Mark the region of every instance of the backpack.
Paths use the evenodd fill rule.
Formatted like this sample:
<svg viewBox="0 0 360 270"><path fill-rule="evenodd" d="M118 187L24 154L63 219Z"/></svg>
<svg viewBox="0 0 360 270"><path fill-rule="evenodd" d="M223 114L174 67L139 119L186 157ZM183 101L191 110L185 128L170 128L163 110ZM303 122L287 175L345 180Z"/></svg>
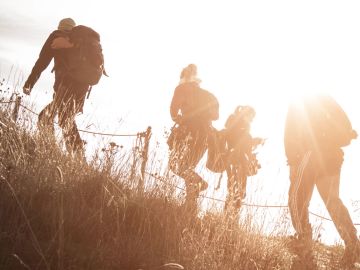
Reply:
<svg viewBox="0 0 360 270"><path fill-rule="evenodd" d="M220 131L214 128L210 133L208 137L207 144L208 142L208 153L207 157L206 166L209 170L216 173L220 173L224 171L225 171L227 165L228 159L228 151L226 143L226 137L223 129Z"/></svg>
<svg viewBox="0 0 360 270"><path fill-rule="evenodd" d="M311 121L313 133L316 135L317 142L325 146L325 147L330 146L344 147L350 144L352 139L355 139L357 136L356 132L353 130L352 125L346 113L341 107L334 99L329 96L319 96L314 99L308 100L306 106L308 106L308 116Z"/></svg>
<svg viewBox="0 0 360 270"><path fill-rule="evenodd" d="M217 99L213 94L208 91L201 88L198 88L194 93L195 105L194 112L194 116L197 118L202 119L206 121L210 121L217 120L219 117L219 104Z"/></svg>
<svg viewBox="0 0 360 270"><path fill-rule="evenodd" d="M225 124L226 132L226 138L230 148L234 148L238 145L241 138L250 137L250 124L252 121L251 119L249 123L249 117L251 118L255 117L256 111L250 106L237 106L234 111L227 119Z"/></svg>
<svg viewBox="0 0 360 270"><path fill-rule="evenodd" d="M72 48L68 58L68 73L71 78L78 82L87 84L91 86L96 85L99 81L103 74L107 76L107 75L104 69L104 59L100 42L100 35L95 31L92 28L81 25L78 25L71 30L70 37L70 42L74 44L74 48Z"/></svg>

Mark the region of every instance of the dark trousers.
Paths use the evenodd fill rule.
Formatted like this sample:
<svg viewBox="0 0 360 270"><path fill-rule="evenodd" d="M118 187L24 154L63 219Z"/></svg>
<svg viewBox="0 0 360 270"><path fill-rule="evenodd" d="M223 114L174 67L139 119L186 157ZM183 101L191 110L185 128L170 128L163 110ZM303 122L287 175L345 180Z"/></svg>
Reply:
<svg viewBox="0 0 360 270"><path fill-rule="evenodd" d="M325 205L341 237L347 246L357 241L357 232L347 209L339 197L340 174L342 163L342 156L335 157L334 161L325 166L313 152L309 151L304 154L300 163L295 165L290 166L290 178L291 182L289 192L289 206L292 223L298 235L302 238L312 238L312 230L309 221L309 213L308 209L315 184Z"/></svg>
<svg viewBox="0 0 360 270"><path fill-rule="evenodd" d="M224 208L225 211L229 210L234 211L236 214L241 207L242 202L246 195L247 175L247 169L241 164L238 163L234 164L229 164L226 169L228 181L227 179L227 195Z"/></svg>
<svg viewBox="0 0 360 270"><path fill-rule="evenodd" d="M88 91L88 85L78 83L65 78L60 81L56 81L54 87L55 91L52 102L45 107L40 113L38 119L38 126L41 133L49 131L52 137L54 134L54 121L56 114L58 117L58 123L63 132L63 134L67 150L70 152L83 151L83 142L81 139L75 120L76 115L82 111L87 91Z"/></svg>
<svg viewBox="0 0 360 270"><path fill-rule="evenodd" d="M169 167L173 172L185 180L186 188L186 198L187 202L195 203L200 191L199 186L205 181L195 172L195 168L205 153L207 148L207 142L208 128L196 126L180 126L177 131L178 134L175 137L173 147L170 152Z"/></svg>

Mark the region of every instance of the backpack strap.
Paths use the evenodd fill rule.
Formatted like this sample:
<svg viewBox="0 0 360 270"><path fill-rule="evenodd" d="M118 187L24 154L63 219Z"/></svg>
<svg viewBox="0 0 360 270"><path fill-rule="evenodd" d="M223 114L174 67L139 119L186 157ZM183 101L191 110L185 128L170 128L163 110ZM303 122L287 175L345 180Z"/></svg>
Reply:
<svg viewBox="0 0 360 270"><path fill-rule="evenodd" d="M90 86L87 92L86 100L87 99L88 99L90 95L92 88L92 86Z"/></svg>

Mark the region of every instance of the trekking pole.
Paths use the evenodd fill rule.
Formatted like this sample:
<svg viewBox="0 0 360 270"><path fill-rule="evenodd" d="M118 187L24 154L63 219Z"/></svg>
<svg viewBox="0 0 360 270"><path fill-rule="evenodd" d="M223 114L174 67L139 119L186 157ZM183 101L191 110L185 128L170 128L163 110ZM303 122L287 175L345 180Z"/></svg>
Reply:
<svg viewBox="0 0 360 270"><path fill-rule="evenodd" d="M86 99L90 99L89 98L92 88L92 86L90 86L87 93L86 98Z"/></svg>

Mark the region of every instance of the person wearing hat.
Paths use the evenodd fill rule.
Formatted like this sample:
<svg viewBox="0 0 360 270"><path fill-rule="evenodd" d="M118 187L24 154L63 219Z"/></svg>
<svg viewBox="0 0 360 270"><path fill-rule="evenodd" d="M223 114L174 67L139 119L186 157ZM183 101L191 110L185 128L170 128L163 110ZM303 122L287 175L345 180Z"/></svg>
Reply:
<svg viewBox="0 0 360 270"><path fill-rule="evenodd" d="M54 59L54 65L52 71L55 75L55 79L53 87L54 93L52 102L45 107L40 113L38 119L38 127L41 134L55 138L54 129L54 119L57 113L59 120L59 125L63 131L66 147L69 152L83 151L83 142L80 137L76 124L75 119L76 114L81 112L85 95L89 88L89 85L77 83L71 80L67 73L67 63L71 53L70 46L61 46L61 48L54 47L54 41L61 37L65 40L69 39L70 32L76 25L75 21L71 18L65 18L59 21L57 29L51 33L45 42L41 50L38 58L32 70L23 87L23 92L28 95L30 94L32 89L44 70L49 66L50 62Z"/></svg>
<svg viewBox="0 0 360 270"><path fill-rule="evenodd" d="M58 79L61 72L64 64L61 60L64 53L62 50L56 50L51 47L51 45L56 38L61 37L68 37L69 33L76 24L74 20L70 18L65 18L59 21L57 30L53 31L49 36L45 42L40 52L38 59L33 67L31 72L24 85L23 90L24 94L29 94L36 83L40 77L42 72L49 66L50 62L54 59L54 66L52 70L55 72L55 80L54 89L57 88L59 82Z"/></svg>

